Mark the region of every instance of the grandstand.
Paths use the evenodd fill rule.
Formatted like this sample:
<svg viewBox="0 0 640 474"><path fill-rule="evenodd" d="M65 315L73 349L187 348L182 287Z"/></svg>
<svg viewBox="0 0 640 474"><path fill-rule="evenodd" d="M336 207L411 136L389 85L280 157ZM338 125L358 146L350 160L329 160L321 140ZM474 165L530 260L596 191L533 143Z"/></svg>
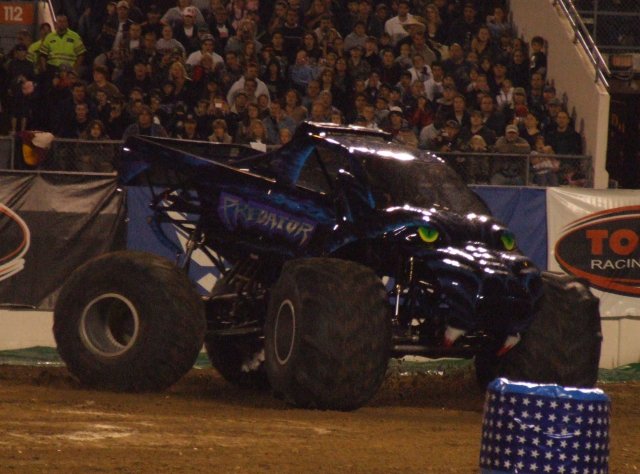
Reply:
<svg viewBox="0 0 640 474"><path fill-rule="evenodd" d="M34 10L23 18L31 24L11 24L1 41L6 50L2 82L2 134L19 137L22 130L50 131L57 139L82 140L78 145L58 140L64 158L49 158L47 167L85 171L109 171L109 163L87 164L87 152L94 143L98 150L113 147L130 132L199 140L224 140L263 146L281 146L303 119L330 121L385 129L407 145L441 152L471 184L557 185L607 187L607 132L609 96L583 49L572 41L575 26L553 2L435 1L316 0L310 1L209 0L145 1L124 0L112 2L52 2L23 2ZM495 144L507 141L509 124L527 145L519 148ZM12 145L16 153L12 165L26 168L19 146ZM569 122L559 127L555 117L567 111ZM213 122L225 127L224 135L214 133ZM471 117L481 112L482 122L472 125ZM504 153L504 159L494 159L492 152ZM72 40L75 47L57 51ZM513 180L504 173L515 173Z"/></svg>

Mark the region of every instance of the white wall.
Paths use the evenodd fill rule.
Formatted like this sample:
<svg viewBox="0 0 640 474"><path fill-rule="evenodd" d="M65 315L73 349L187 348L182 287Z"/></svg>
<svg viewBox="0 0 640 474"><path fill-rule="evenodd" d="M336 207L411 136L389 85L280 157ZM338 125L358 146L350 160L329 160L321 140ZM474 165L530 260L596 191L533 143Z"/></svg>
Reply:
<svg viewBox="0 0 640 474"><path fill-rule="evenodd" d="M53 321L52 312L42 311L6 310L0 310L0 350L9 350L25 348L37 346L55 347L55 342L52 332L52 325Z"/></svg>
<svg viewBox="0 0 640 474"><path fill-rule="evenodd" d="M610 98L608 92L600 83L595 81L595 71L582 47L573 43L573 34L571 26L562 13L553 6L553 0L510 0L510 6L518 35L523 37L528 43L536 34L543 37L549 42L548 57L548 80L553 81L559 98L566 92L568 99L568 107L570 115L574 107L577 114L576 128L586 140L585 153L594 157L595 188L606 188L608 184L608 174L605 169L606 163Z"/></svg>

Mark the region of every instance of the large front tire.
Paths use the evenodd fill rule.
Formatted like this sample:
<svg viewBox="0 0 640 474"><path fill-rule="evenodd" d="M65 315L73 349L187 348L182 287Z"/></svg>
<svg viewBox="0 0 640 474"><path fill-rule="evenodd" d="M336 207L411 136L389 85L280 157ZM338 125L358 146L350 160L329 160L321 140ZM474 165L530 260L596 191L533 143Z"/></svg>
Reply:
<svg viewBox="0 0 640 474"><path fill-rule="evenodd" d="M390 356L391 330L385 291L380 279L368 268L353 262L328 258L311 258L286 262L279 280L272 289L265 329L265 363L270 383L275 392L283 396L287 402L297 406L322 409L353 410L365 404L376 392L383 380Z"/></svg>
<svg viewBox="0 0 640 474"><path fill-rule="evenodd" d="M491 380L492 364L495 364L495 375L508 378L511 380L538 383L551 383L565 386L589 388L596 386L602 338L598 298L594 296L583 282L573 277L546 272L543 274L544 292L541 308L530 327L516 346L501 358L485 355L476 359L476 369L479 382L485 385Z"/></svg>
<svg viewBox="0 0 640 474"><path fill-rule="evenodd" d="M53 331L59 353L70 371L85 385L96 388L123 391L148 391L166 389L191 369L202 346L206 323L203 304L186 275L169 261L154 255L140 252L123 251L106 254L90 261L73 272L62 289L55 308Z"/></svg>

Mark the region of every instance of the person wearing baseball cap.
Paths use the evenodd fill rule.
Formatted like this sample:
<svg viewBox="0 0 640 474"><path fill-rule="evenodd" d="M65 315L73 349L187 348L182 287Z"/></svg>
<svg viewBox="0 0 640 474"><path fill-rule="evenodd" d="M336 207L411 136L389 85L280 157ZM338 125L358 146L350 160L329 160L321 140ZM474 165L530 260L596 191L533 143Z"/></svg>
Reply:
<svg viewBox="0 0 640 474"><path fill-rule="evenodd" d="M184 21L184 14L190 15L193 14L194 20L194 24L199 27L207 24L202 14L198 8L192 5L192 0L178 0L177 6L169 9L160 20L164 25L169 25L173 28L175 28Z"/></svg>
<svg viewBox="0 0 640 474"><path fill-rule="evenodd" d="M510 154L525 154L530 152L530 145L524 138L519 137L519 129L515 124L511 123L505 127L505 135L499 138L496 142L495 147L495 151L499 153Z"/></svg>

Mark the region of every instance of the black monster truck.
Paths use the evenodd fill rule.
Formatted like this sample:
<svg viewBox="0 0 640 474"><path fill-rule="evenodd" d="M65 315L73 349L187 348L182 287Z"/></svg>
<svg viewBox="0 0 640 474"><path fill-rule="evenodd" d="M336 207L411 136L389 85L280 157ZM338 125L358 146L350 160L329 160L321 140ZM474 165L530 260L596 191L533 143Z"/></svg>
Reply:
<svg viewBox="0 0 640 474"><path fill-rule="evenodd" d="M428 153L404 148L384 132L307 123L300 125L292 142L271 153L259 153L247 147L131 136L124 145L120 174L123 184L149 184L153 193L151 223L160 235L169 223L188 232L189 240L176 265L154 255L128 251L105 254L77 269L62 288L55 311L54 332L59 352L71 372L88 386L120 390L143 391L167 388L191 368L204 342L212 364L226 379L243 386L267 386L290 403L303 407L348 410L361 406L373 396L383 380L390 356L475 357L478 380L483 385L498 374L521 380L591 387L596 381L601 338L598 301L579 280L541 273L517 248L513 234L490 216L485 205L442 160ZM185 273L195 248L205 252L222 275L204 299L197 294Z"/></svg>

